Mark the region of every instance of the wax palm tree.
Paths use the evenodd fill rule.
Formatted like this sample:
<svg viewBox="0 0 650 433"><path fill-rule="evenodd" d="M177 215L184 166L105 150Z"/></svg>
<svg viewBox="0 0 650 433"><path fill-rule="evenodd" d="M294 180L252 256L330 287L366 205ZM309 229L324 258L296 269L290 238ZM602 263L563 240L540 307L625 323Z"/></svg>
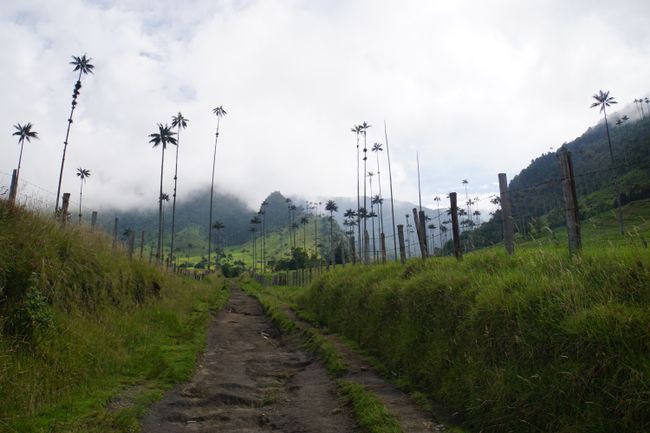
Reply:
<svg viewBox="0 0 650 433"><path fill-rule="evenodd" d="M258 230L256 228L252 231L253 235L253 267L254 273L257 269L257 244L255 232ZM250 223L254 226L254 227L261 224L262 222L260 218L256 215L251 219Z"/></svg>
<svg viewBox="0 0 650 433"><path fill-rule="evenodd" d="M437 205L438 223L439 231L440 243L442 247L442 225L441 218L440 205L441 197L437 196L433 197Z"/></svg>
<svg viewBox="0 0 650 433"><path fill-rule="evenodd" d="M266 210L268 206L268 201L264 200L261 205L260 211L259 212L262 216L262 261L263 265L262 270L264 273L266 269L266 248L265 244L266 236Z"/></svg>
<svg viewBox="0 0 650 433"><path fill-rule="evenodd" d="M25 139L30 143L32 138L39 139L37 131L32 131L33 124L30 122L23 125L19 124L13 125L16 130L12 135L14 136L18 136L18 143L20 146L20 150L17 170L16 171L15 186L16 190L12 191L13 196L12 199L14 199L17 192L17 188L21 165L24 143Z"/></svg>
<svg viewBox="0 0 650 433"><path fill-rule="evenodd" d="M215 137L214 152L213 156L212 173L211 181L210 200L209 221L208 254L208 271L210 271L211 243L212 217L213 213L214 183L214 179L216 160L216 153L219 134L220 120L223 117L228 113L220 106L213 109L213 113L217 116L217 125Z"/></svg>
<svg viewBox="0 0 650 433"><path fill-rule="evenodd" d="M643 98L638 98L640 99L634 99L635 103L638 103L638 109L640 110L642 119L645 119L645 111L643 105L644 102Z"/></svg>
<svg viewBox="0 0 650 433"><path fill-rule="evenodd" d="M363 169L364 173L363 204L363 209L367 209L367 199L366 184L367 162L367 129L371 127L371 125L364 121L360 126L364 137L363 159L364 165ZM366 219L363 219L364 223L363 230L364 234L367 230ZM364 261L367 256L367 252L364 250Z"/></svg>
<svg viewBox="0 0 650 433"><path fill-rule="evenodd" d="M338 207L335 201L331 200L326 201L325 210L331 213L329 218L330 224L330 258L328 264L333 262L334 256L333 232L333 213L338 211Z"/></svg>
<svg viewBox="0 0 650 433"><path fill-rule="evenodd" d="M361 207L360 200L360 160L359 139L359 135L362 133L363 129L361 125L354 125L351 130L353 132L356 134L357 163L357 214ZM359 249L358 247L359 255L361 252L361 227L360 220L358 220L358 241Z"/></svg>
<svg viewBox="0 0 650 433"><path fill-rule="evenodd" d="M212 224L212 228L217 231L217 250L223 242L222 243L223 240L221 234L221 229L222 231L225 227L224 223L221 221L217 220Z"/></svg>
<svg viewBox="0 0 650 433"><path fill-rule="evenodd" d="M300 223L303 227L303 248L305 252L307 251L306 248L306 240L307 236L306 229L308 222L309 224L309 219L307 216L303 216L300 220Z"/></svg>
<svg viewBox="0 0 650 433"><path fill-rule="evenodd" d="M379 205L379 219L380 233L384 233L383 214L383 200L381 180L380 166L379 155L383 150L383 143L374 143L371 150L376 153L377 170L378 182L378 197L380 198Z"/></svg>
<svg viewBox="0 0 650 433"><path fill-rule="evenodd" d="M374 219L371 215L376 215L374 211L373 191L372 186L372 179L374 175L374 172L370 171L366 173L369 180L369 187L371 199L371 210L369 216L371 219L372 242L373 254L373 260L376 260L376 255L377 251L376 247L375 230Z"/></svg>
<svg viewBox="0 0 650 433"><path fill-rule="evenodd" d="M436 228L437 228L435 224L431 223L427 225L427 227L431 232L431 242L432 252L435 248L435 237L434 232Z"/></svg>
<svg viewBox="0 0 650 433"><path fill-rule="evenodd" d="M172 122L171 127L177 128L176 137L177 140L176 145L175 163L174 180L174 184L172 208L171 240L171 249L173 254L174 249L175 237L175 214L177 194L177 184L178 162L178 156L180 140L180 130L186 128L189 121L179 112L177 115L172 117ZM172 261L175 266L175 261L172 256Z"/></svg>
<svg viewBox="0 0 650 433"><path fill-rule="evenodd" d="M87 57L85 53L82 57L72 56L73 60L70 64L74 66L73 72L75 71L79 71L78 79L75 84L72 97L71 111L69 116L66 134L64 142L64 146L57 189L57 192L55 208L55 212L57 212L59 208L59 202L60 196L64 165L70 130L72 122L73 114L77 104L77 99L79 95L81 87L81 76L93 72L94 66L89 62L93 59Z"/></svg>
<svg viewBox="0 0 650 433"><path fill-rule="evenodd" d="M604 92L600 89L598 93L593 95L593 99L597 102L593 102L589 108L600 107L599 111L603 113L605 121L609 152L610 154L612 175L614 175L614 159L609 130L606 108L618 103L611 95L610 97L609 91ZM621 234L624 235L624 228L621 210L620 193L617 188L617 197L616 195L617 208L620 230Z"/></svg>
<svg viewBox="0 0 650 433"><path fill-rule="evenodd" d="M164 158L165 150L168 144L176 144L176 140L170 126L166 124L164 125L160 123L158 125L158 132L149 134L150 138L149 143L153 143L154 148L160 145L162 150L161 155L160 189L159 194L159 216L158 239L156 253L156 259L158 263L161 263L162 234L163 226L163 212L162 208L163 204L163 190Z"/></svg>
<svg viewBox="0 0 650 433"><path fill-rule="evenodd" d="M82 217L82 202L83 190L83 186L87 178L91 176L90 170L79 167L77 170L77 175L80 179L80 192L79 213L78 215L79 219L79 223L81 223Z"/></svg>

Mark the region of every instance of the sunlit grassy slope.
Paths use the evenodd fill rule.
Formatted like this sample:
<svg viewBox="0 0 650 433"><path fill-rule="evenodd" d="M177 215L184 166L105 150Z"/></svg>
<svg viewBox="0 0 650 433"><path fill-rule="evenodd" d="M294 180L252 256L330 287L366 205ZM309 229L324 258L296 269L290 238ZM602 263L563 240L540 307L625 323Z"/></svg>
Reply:
<svg viewBox="0 0 650 433"><path fill-rule="evenodd" d="M138 417L152 400L159 399L163 390L188 376L193 368L197 352L203 348L207 324L211 309L219 308L228 296L216 278L200 282L175 276L139 260L129 261L122 247L113 250L109 239L103 234L74 226L63 228L52 220L21 209L10 210L4 202L0 202L0 392L0 432L118 432L137 431Z"/></svg>

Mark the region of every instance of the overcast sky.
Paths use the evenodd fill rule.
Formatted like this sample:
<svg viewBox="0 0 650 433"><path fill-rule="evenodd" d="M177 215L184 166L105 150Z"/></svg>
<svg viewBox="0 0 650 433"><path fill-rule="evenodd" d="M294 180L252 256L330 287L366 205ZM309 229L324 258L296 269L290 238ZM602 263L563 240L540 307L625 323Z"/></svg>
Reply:
<svg viewBox="0 0 650 433"><path fill-rule="evenodd" d="M646 94L650 87L650 2L646 0L443 1L335 0L196 0L192 1L94 0L0 0L0 93L0 185L9 183L8 173L17 165L19 146L12 135L14 123L32 122L42 139L26 144L20 178L44 189L39 192L53 201L75 76L68 61L85 53L93 59L95 75L85 76L69 142L63 191L78 192L77 166L92 170L85 190L89 208L107 205L157 208L161 151L150 146L147 136L180 111L191 121L180 137L179 200L190 191L209 185L216 119L211 110L221 104L229 114L222 120L215 181L220 190L240 195L253 207L273 190L306 198L356 195L356 140L349 128L366 120L370 125L367 143L384 142L383 121L387 121L396 199L416 201L415 154L420 153L424 203L433 203L433 196L462 190L461 179L468 179L472 196L494 192L497 172L507 172L510 179L538 155L571 140L600 119L598 111L589 107L594 92L608 89L621 105ZM172 193L173 166L166 164L164 191ZM384 193L388 190L386 163L382 154ZM174 149L168 149L166 160L171 164Z"/></svg>

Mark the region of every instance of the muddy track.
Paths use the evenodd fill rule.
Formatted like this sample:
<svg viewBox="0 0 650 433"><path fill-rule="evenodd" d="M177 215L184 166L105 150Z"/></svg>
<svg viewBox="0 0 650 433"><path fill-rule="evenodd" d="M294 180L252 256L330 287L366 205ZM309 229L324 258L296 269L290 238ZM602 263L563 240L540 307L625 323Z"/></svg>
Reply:
<svg viewBox="0 0 650 433"><path fill-rule="evenodd" d="M382 377L379 373L374 370L369 362L343 342L337 335L316 331L332 344L347 367L348 371L343 379L362 385L376 397L397 420L403 432L416 433L445 432L447 428L432 415L420 407L405 393ZM301 319L288 307L283 310L300 329L309 328L316 329L309 323ZM444 419L450 417L443 415Z"/></svg>
<svg viewBox="0 0 650 433"><path fill-rule="evenodd" d="M146 433L203 432L226 432L343 433L356 431L352 415L337 396L336 387L322 365L301 349L298 342L281 336L277 329L265 315L259 303L238 289L232 289L229 303L216 317L209 330L207 348L199 363L192 379L169 392L142 420L142 431Z"/></svg>

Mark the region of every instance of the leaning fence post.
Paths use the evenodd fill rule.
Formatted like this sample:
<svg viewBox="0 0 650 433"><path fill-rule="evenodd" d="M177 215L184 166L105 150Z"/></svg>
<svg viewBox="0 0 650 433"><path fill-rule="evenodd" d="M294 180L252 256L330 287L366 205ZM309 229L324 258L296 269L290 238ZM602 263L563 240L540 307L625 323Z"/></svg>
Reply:
<svg viewBox="0 0 650 433"><path fill-rule="evenodd" d="M400 260L403 265L406 261L405 245L404 236L404 227L401 223L397 225L398 233L399 246L400 254Z"/></svg>
<svg viewBox="0 0 650 433"><path fill-rule="evenodd" d="M565 201L565 213L570 253L577 253L581 248L581 241L579 211L575 187L575 180L570 152L567 151L563 146L557 153L557 155L560 165L562 189Z"/></svg>
<svg viewBox="0 0 650 433"><path fill-rule="evenodd" d="M93 211L91 215L91 229L94 229L97 223L98 212L97 211Z"/></svg>
<svg viewBox="0 0 650 433"><path fill-rule="evenodd" d="M462 252L460 242L460 237L458 217L457 198L456 192L451 192L449 195L451 212L452 230L454 253L455 257L459 260L463 259L462 258Z"/></svg>
<svg viewBox="0 0 650 433"><path fill-rule="evenodd" d="M11 205L15 204L15 200L17 195L18 180L17 175L17 171L15 168L12 173L12 175L9 193L9 201Z"/></svg>
<svg viewBox="0 0 650 433"><path fill-rule="evenodd" d="M65 225L67 220L68 214L68 210L70 197L70 193L64 193L63 195L61 213L61 221L63 225Z"/></svg>
<svg viewBox="0 0 650 433"><path fill-rule="evenodd" d="M506 251L511 256L514 252L514 229L510 199L508 189L507 177L505 173L499 173L498 175L500 194L500 200L503 219L503 223L504 243Z"/></svg>

